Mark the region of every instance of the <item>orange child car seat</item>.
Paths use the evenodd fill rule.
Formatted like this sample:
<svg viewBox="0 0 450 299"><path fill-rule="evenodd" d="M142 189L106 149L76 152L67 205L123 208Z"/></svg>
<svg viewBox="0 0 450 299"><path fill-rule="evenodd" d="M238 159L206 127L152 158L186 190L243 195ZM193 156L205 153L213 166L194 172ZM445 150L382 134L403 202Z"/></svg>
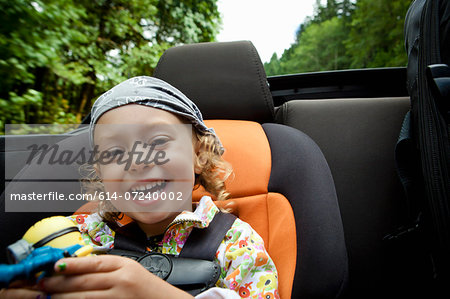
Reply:
<svg viewBox="0 0 450 299"><path fill-rule="evenodd" d="M198 105L208 125L214 128L225 147L224 158L232 164L235 175L225 182L232 198L223 205L232 203L238 216L250 224L264 239L266 248L276 264L279 275L279 291L281 298L337 298L343 293L347 280L347 256L341 219L332 177L326 161L317 145L306 135L293 128L273 123L274 106L264 70L256 50L250 41L223 43L204 43L174 47L164 53L155 70L154 76L164 80L178 88ZM200 198L205 190L196 190L193 195L194 200Z"/></svg>

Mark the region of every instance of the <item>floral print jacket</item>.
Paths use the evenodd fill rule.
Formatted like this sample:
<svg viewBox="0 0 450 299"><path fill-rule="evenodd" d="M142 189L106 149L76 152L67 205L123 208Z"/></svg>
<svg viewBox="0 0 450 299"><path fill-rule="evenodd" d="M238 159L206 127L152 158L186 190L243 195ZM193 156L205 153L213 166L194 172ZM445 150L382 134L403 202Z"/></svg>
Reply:
<svg viewBox="0 0 450 299"><path fill-rule="evenodd" d="M250 225L237 218L216 251L216 259L222 270L219 280L216 284L217 288L213 288L197 296L199 298L280 298L277 289L278 284L276 267L265 249L263 239L252 229ZM209 196L203 196L194 212L186 211L179 214L166 229L162 240L157 251L162 253L178 255L183 247L190 233L194 227L201 228L206 228L219 210ZM86 243L92 245L97 253L105 252L114 246L114 232L103 222L98 214L78 215L69 216L78 226Z"/></svg>

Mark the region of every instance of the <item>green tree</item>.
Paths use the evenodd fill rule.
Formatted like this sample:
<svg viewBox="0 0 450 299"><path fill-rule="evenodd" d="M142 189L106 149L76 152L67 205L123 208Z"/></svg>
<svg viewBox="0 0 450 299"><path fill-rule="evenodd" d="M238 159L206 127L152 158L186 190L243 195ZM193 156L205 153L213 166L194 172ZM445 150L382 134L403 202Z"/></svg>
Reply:
<svg viewBox="0 0 450 299"><path fill-rule="evenodd" d="M412 0L379 0L375 1L365 0L359 0L356 5L356 8L352 17L351 30L348 38L345 42L348 54L352 59L351 68L376 67L401 66L406 66L407 58L403 43L403 29L406 12Z"/></svg>
<svg viewBox="0 0 450 299"><path fill-rule="evenodd" d="M295 54L293 56L295 60L291 67L293 68L290 72L300 69L305 72L342 69L347 67L349 63L348 58L345 54L345 48L342 42L346 36L346 30L342 18L335 17L318 24L313 24L307 28L300 38L299 45L295 50ZM288 70L288 65L284 68Z"/></svg>
<svg viewBox="0 0 450 299"><path fill-rule="evenodd" d="M311 21L313 22L311 23L320 23L331 19L337 16L338 16L341 4L339 1L335 0L327 0L325 5L321 5L322 0L316 0L314 17Z"/></svg>
<svg viewBox="0 0 450 299"><path fill-rule="evenodd" d="M327 0L326 4L322 5L320 0L316 1L314 16L307 18L299 27L296 33L296 41L289 49L288 48L278 60L275 55L265 66L266 72L269 76L282 74L315 71L339 69L348 67L349 62L343 42L349 32L349 26L354 5L351 0Z"/></svg>
<svg viewBox="0 0 450 299"><path fill-rule="evenodd" d="M332 19L319 23L314 23L307 27L300 37L297 47L292 48L292 51L284 53L278 64L278 70L272 66L265 66L271 74L278 72L285 73L295 73L299 70L306 72L326 70L333 70L345 68L349 65L348 57L345 56L345 47L342 42L345 38L346 32L342 18L334 17ZM277 65L272 59L269 64Z"/></svg>
<svg viewBox="0 0 450 299"><path fill-rule="evenodd" d="M2 23L0 33L0 73L2 77L0 84L0 108L2 125L6 121L14 123L33 122L36 118L46 119L50 117L58 121L63 117L68 104L63 98L56 102L54 97L44 98L45 75L52 69L57 69L61 60L58 54L58 49L63 46L68 35L67 26L60 26L67 20L76 19L79 12L74 9L62 10L58 8L56 4L48 5L45 10L36 2L0 0Z"/></svg>
<svg viewBox="0 0 450 299"><path fill-rule="evenodd" d="M158 60L165 49L178 44L211 41L215 39L220 21L216 0L195 1L189 0L170 1L150 0L40 0L33 1L20 0L0 0L0 15L4 23L0 30L0 73L3 79L0 83L0 124L9 123L62 123L79 122L88 111L92 100L102 92L128 77L136 75L151 75Z"/></svg>
<svg viewBox="0 0 450 299"><path fill-rule="evenodd" d="M269 62L264 64L264 67L267 75L274 75L281 74L283 73L281 69L280 61L276 53L273 53L273 54Z"/></svg>
<svg viewBox="0 0 450 299"><path fill-rule="evenodd" d="M411 0L380 0L376 1L364 0L359 0L355 2L348 0L327 0L326 4L322 6L321 1L317 1L314 16L308 18L299 27L296 41L279 59L275 56L265 66L268 75L352 68L404 66L407 60L403 44L403 29L404 19Z"/></svg>

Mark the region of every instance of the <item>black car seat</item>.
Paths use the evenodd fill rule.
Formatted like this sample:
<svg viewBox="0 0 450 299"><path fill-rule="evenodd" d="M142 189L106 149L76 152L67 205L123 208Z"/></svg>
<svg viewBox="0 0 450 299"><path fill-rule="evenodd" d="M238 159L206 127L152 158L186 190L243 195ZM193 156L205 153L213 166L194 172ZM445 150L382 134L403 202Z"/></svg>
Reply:
<svg viewBox="0 0 450 299"><path fill-rule="evenodd" d="M153 74L177 87L198 105L209 125L215 129L225 145L225 159L231 162L235 171L235 178L226 185L237 207L238 216L252 225L263 236L268 251L275 263L279 272L279 285L281 298L335 298L340 296L345 288L347 277L347 255L340 214L333 181L329 168L319 148L308 136L293 128L274 123L274 108L264 69L255 48L249 41L222 43L204 43L175 47L164 52ZM194 200L202 195L202 191L195 191Z"/></svg>
<svg viewBox="0 0 450 299"><path fill-rule="evenodd" d="M292 100L283 104L277 112L276 121L304 131L320 146L329 164L335 182L344 228L349 260L349 282L347 293L354 297L366 296L369 292L374 297L396 289L403 293L401 285L408 286L410 281L399 283L407 278L408 264L416 265L408 256L410 248L392 250L394 244L382 240L386 235L395 231L404 222L404 194L395 169L394 151L403 118L409 107L409 97L387 97L385 98L345 98L312 100Z"/></svg>

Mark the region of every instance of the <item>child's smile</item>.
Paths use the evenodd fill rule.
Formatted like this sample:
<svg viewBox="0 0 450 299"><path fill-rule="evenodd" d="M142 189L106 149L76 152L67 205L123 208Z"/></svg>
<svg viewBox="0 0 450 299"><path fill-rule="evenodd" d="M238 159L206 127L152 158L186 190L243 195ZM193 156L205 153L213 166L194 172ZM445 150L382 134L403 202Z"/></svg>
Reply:
<svg viewBox="0 0 450 299"><path fill-rule="evenodd" d="M129 192L145 192L143 193L151 192L155 192L159 190L162 190L167 185L167 181L165 180L143 180L138 182L132 186Z"/></svg>

